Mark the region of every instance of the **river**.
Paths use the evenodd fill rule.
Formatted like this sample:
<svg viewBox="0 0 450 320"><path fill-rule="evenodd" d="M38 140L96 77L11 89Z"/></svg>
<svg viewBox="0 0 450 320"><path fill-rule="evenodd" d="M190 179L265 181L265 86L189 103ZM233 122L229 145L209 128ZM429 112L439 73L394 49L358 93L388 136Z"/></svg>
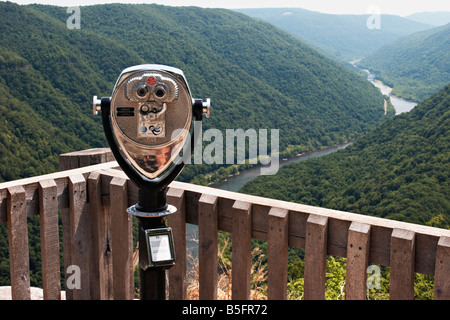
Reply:
<svg viewBox="0 0 450 320"><path fill-rule="evenodd" d="M245 170L236 175L231 176L224 180L210 185L210 187L236 192L237 191L248 182L254 179L260 175L260 166ZM280 159L279 164L280 168L290 163L303 161L305 160L322 156L332 153L345 148L353 142L348 142L343 144L334 146L324 149L304 153L298 156L291 157L287 159ZM198 229L197 225L186 224L186 232L187 236L186 241L187 250L190 254L192 258L196 258L198 254ZM187 262L191 265L191 261Z"/></svg>
<svg viewBox="0 0 450 320"><path fill-rule="evenodd" d="M382 94L390 97L391 102L395 108L396 112L396 115L400 114L404 112L408 112L414 108L418 104L415 102L406 100L398 97L392 94L392 88L391 88L380 81L375 79L375 76L367 69L359 68L357 64L361 59L355 59L355 60L348 62L355 67L367 73L367 80L380 90Z"/></svg>
<svg viewBox="0 0 450 320"><path fill-rule="evenodd" d="M392 89L380 81L379 80L375 80L375 78L373 74L371 74L369 70L363 69L367 74L367 80L372 83L375 87L379 88L382 93L383 94L389 96L392 104L394 105L396 111L396 115L400 114L404 112L408 112L414 108L417 104L416 102L405 100L396 96L391 93Z"/></svg>
<svg viewBox="0 0 450 320"><path fill-rule="evenodd" d="M231 191L238 191L248 182L254 179L260 175L260 166L251 168L229 177L225 180L211 184L210 187ZM373 74L371 74L369 70L362 69L367 73L367 80L380 90L384 95L388 95L396 110L396 115L412 110L418 103L413 102L402 99L391 94L392 89L374 78ZM279 166L281 167L290 163L303 161L312 158L323 156L345 148L353 142L348 142L343 144L315 151L303 153L299 156L291 157L287 159L280 159ZM196 225L187 224L186 229L187 235L187 248L193 257L197 256L198 249L197 236L198 229Z"/></svg>
<svg viewBox="0 0 450 320"><path fill-rule="evenodd" d="M209 186L224 190L233 191L237 191L243 187L246 183L254 179L260 175L260 166L251 168L241 172L239 174L228 177L226 180L214 183ZM303 161L312 158L323 156L334 152L338 150L346 148L352 142L348 142L343 144L315 151L303 153L303 154L285 159L280 159L279 164L279 168L290 163Z"/></svg>
<svg viewBox="0 0 450 320"><path fill-rule="evenodd" d="M214 183L210 185L212 187L230 191L237 191L241 188L248 182L259 176L260 170L259 166L240 172L240 174L228 177L226 180ZM412 110L417 104L416 102L408 101L391 94L392 89L380 81L375 79L374 75L369 70L361 69L367 73L367 80L372 83L375 87L379 88L382 94L389 96L392 103L396 110L396 115ZM288 159L280 159L280 168L285 165L293 162L297 162L325 155L347 147L350 143L346 143L341 145L335 146L325 149L305 153L297 157L292 157ZM350 62L355 66L356 61Z"/></svg>

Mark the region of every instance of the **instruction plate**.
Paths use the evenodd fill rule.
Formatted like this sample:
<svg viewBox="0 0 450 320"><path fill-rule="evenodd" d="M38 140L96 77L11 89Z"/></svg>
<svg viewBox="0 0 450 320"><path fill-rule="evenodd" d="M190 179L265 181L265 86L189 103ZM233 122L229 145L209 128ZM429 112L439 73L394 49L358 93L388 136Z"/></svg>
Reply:
<svg viewBox="0 0 450 320"><path fill-rule="evenodd" d="M172 260L171 250L170 249L169 235L167 234L162 234L160 235L154 235L149 236L150 247L152 259L154 262L158 262L163 261Z"/></svg>
<svg viewBox="0 0 450 320"><path fill-rule="evenodd" d="M175 264L175 255L173 241L172 231L170 227L165 228L151 229L145 230L146 236L147 247L149 267L166 266L170 266Z"/></svg>

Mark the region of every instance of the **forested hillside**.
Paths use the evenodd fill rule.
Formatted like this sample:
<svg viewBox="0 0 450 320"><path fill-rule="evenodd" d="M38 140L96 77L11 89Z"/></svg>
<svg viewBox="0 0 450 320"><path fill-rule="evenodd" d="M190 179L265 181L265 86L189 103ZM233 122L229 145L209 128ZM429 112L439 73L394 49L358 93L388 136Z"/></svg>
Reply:
<svg viewBox="0 0 450 320"><path fill-rule="evenodd" d="M379 17L379 29L368 29L366 20L370 20L371 15L332 14L328 14L297 8L259 8L255 9L238 9L237 11L259 19L270 22L278 27L295 35L301 39L322 50L331 57L347 60L365 57L369 55L384 45L400 37L408 35L412 33L432 28L432 26L397 16L384 14Z"/></svg>
<svg viewBox="0 0 450 320"><path fill-rule="evenodd" d="M370 69L376 76L386 84L393 87L392 93L404 98L417 101L422 101L450 82L450 23L444 26L421 32L415 33L406 37L401 38L384 46L374 53L361 61L359 64L363 67Z"/></svg>
<svg viewBox="0 0 450 320"><path fill-rule="evenodd" d="M280 149L285 155L315 149L353 139L384 121L383 98L379 91L362 78L346 70L291 36L267 23L254 20L242 14L227 10L189 7L169 7L154 5L124 5L116 4L81 7L81 29L67 29L66 22L69 16L65 7L37 5L20 6L9 2L0 2L0 107L2 124L0 128L0 180L9 180L56 170L58 153L106 145L99 117L95 118L91 115L92 95L108 96L120 72L125 68L136 64L153 63L172 65L184 71L194 95L200 98L210 97L213 105L210 119L205 122L205 128L232 129L280 129ZM189 180L198 174L210 171L211 167L192 165L184 170L182 179Z"/></svg>
<svg viewBox="0 0 450 320"><path fill-rule="evenodd" d="M432 221L434 226L445 227L450 226L450 84L410 112L399 115L385 123L372 132L359 139L346 149L323 157L293 164L281 168L275 176L260 177L246 184L241 191L246 193L370 215L422 224Z"/></svg>

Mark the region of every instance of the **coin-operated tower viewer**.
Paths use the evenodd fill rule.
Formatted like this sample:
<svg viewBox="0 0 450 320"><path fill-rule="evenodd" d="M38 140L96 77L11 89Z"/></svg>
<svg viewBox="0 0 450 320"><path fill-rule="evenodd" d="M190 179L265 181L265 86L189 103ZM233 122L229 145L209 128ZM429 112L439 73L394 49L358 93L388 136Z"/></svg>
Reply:
<svg viewBox="0 0 450 320"><path fill-rule="evenodd" d="M193 99L184 74L180 69L162 65L138 65L123 70L116 83L111 96L98 99L94 95L93 104L94 115L101 111L104 130L110 148L121 168L138 187L139 191L138 203L127 209L128 213L137 217L139 221L139 236L140 296L141 300L153 299L160 300L165 299L165 270L175 264L175 255L173 246L172 229L165 224L167 216L176 212L176 208L166 203L167 186L176 178L187 161L180 161L179 154L182 150L192 150L195 143L194 139L198 134L190 134L192 118L201 122L204 114L209 118L210 100ZM191 154L183 154L184 160Z"/></svg>

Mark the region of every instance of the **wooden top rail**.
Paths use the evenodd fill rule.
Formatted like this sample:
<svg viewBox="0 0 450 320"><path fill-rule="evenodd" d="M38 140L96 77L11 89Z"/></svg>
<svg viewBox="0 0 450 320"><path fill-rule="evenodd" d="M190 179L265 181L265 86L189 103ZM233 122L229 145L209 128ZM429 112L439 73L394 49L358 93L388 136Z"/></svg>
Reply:
<svg viewBox="0 0 450 320"><path fill-rule="evenodd" d="M217 234L215 229L233 233L233 282L233 298L246 299L250 298L250 238L265 239L268 243L268 299L286 299L287 261L288 246L305 249L305 299L324 299L325 290L326 255L347 257L346 299L365 299L367 270L368 263L391 267L390 299L412 299L414 291L414 272L435 276L434 299L450 299L450 231L431 227L248 195L174 181L169 186L167 201L178 208L177 212L169 217L169 225L173 228L177 263L170 271L170 299L184 299L186 295L186 254L185 223L199 225L200 299L217 299ZM0 184L0 222L8 222L10 231L11 271L13 298L29 297L26 280L28 253L26 240L26 217L40 214L41 218L44 249L48 251L43 258L46 292L57 292L59 288L48 275L58 269L51 261L56 257L55 241L44 236L55 233L55 211L62 210L66 230L63 241L65 262L91 270L82 285L89 290L65 294L71 299L106 299L131 296L132 273L126 272L126 277L118 275L129 269L132 254L130 218L124 212L125 208L137 202L137 188L117 166L116 161ZM112 261L111 252L118 256ZM112 219L121 223L111 223Z"/></svg>
<svg viewBox="0 0 450 320"><path fill-rule="evenodd" d="M39 196L38 191L40 182L53 180L56 184L57 188L58 206L60 208L68 208L69 206L68 177L78 175L80 174L87 178L91 172L111 168L119 168L117 162L113 161L107 163L103 163L91 166L43 175L22 179L1 183L0 184L0 222L6 222L6 202L8 189L19 187L23 187L26 195L26 202L27 216L30 217L38 214L39 202Z"/></svg>

